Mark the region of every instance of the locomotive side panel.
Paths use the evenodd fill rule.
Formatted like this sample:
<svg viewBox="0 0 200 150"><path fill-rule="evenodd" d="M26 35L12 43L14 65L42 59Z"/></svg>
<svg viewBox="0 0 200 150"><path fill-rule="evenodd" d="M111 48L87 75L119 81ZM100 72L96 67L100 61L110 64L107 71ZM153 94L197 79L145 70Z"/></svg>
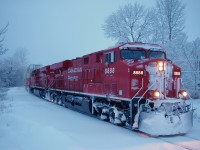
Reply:
<svg viewBox="0 0 200 150"><path fill-rule="evenodd" d="M78 59L71 60L68 64L68 68L65 69L63 73L64 75L65 80L64 83L65 87L63 88L70 91L75 91L82 92L83 90L82 86L83 82L82 73L82 59L80 58L76 58Z"/></svg>
<svg viewBox="0 0 200 150"><path fill-rule="evenodd" d="M49 79L48 81L48 79L50 70L50 66L46 66L41 68L40 69L40 78L41 76L40 83L40 87L47 88L48 86Z"/></svg>
<svg viewBox="0 0 200 150"><path fill-rule="evenodd" d="M118 59L117 50L115 49L111 49L107 51L104 54L104 59L103 57L104 64L103 81L104 94L106 94L108 96L115 96L119 93L117 92L118 90L118 80L116 76L117 72L116 71L116 66Z"/></svg>
<svg viewBox="0 0 200 150"><path fill-rule="evenodd" d="M98 94L103 94L103 77L104 79L103 70L103 52L100 51L100 52L90 54L83 57L83 75L84 81L83 88L83 92L87 93Z"/></svg>

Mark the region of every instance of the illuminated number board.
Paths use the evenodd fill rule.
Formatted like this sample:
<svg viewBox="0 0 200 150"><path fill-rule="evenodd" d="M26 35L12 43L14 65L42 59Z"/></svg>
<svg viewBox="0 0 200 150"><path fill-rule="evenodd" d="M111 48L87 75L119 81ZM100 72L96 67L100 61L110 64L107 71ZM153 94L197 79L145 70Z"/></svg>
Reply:
<svg viewBox="0 0 200 150"><path fill-rule="evenodd" d="M144 71L133 71L133 75L143 75L144 73Z"/></svg>
<svg viewBox="0 0 200 150"><path fill-rule="evenodd" d="M174 75L176 76L180 76L181 74L181 72L176 72L175 70Z"/></svg>

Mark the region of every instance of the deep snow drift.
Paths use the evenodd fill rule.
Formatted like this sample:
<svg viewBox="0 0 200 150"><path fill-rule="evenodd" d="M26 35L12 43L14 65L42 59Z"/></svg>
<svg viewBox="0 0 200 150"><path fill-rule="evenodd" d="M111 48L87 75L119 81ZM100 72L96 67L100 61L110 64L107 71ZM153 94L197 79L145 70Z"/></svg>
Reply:
<svg viewBox="0 0 200 150"><path fill-rule="evenodd" d="M162 137L150 137L140 133L131 131L91 117L65 108L51 103L41 99L27 92L23 86L19 88L11 88L8 93L8 99L4 103L9 106L6 111L0 113L0 149L3 150L75 150L92 150L96 149L103 150L130 150L134 149L141 150L151 149L156 150L166 150L170 149L175 150L189 149L200 150L200 100L194 100L194 107L197 108L194 114L194 126L190 132L184 136Z"/></svg>

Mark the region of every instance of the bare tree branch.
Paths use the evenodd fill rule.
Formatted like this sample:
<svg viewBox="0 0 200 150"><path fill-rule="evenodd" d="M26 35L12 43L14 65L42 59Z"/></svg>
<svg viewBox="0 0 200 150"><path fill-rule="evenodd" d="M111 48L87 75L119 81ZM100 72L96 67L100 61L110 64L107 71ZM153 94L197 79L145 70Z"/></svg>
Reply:
<svg viewBox="0 0 200 150"><path fill-rule="evenodd" d="M4 47L3 42L5 39L5 37L3 35L7 32L9 23L7 23L6 26L1 29L0 30L0 55L6 54L4 53L9 49L5 48Z"/></svg>
<svg viewBox="0 0 200 150"><path fill-rule="evenodd" d="M106 20L104 26L103 24L103 29L105 32L105 34L108 38L112 38L121 42L132 41L139 41L143 40L147 37L148 37L147 33L148 31L146 30L150 29L147 27L150 26L149 19L147 19L148 13L144 8L143 6L137 3L133 4L135 5L130 4L126 5L123 7L122 7L117 11L109 16Z"/></svg>
<svg viewBox="0 0 200 150"><path fill-rule="evenodd" d="M185 6L182 2L181 0L157 0L157 12L160 12L158 13L157 13L159 20L157 21L160 21L159 24L162 24L163 27L167 29L165 29L165 34L168 35L168 40L171 41L181 32L183 31L184 27L185 18L184 15Z"/></svg>

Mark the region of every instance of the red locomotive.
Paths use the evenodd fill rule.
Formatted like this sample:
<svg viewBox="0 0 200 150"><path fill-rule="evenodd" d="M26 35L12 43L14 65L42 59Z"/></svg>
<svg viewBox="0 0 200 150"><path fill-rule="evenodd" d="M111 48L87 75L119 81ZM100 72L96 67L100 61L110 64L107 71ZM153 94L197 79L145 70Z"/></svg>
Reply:
<svg viewBox="0 0 200 150"><path fill-rule="evenodd" d="M104 50L93 53L71 60L67 60L47 66L43 67L39 65L30 65L27 72L27 88L34 94L48 100L63 106L68 107L110 122L114 124L141 131L153 135L170 135L187 133L191 129L193 122L193 110L192 105L188 99L187 91L181 89L181 69L170 61L167 57L165 52L161 46L155 44L141 43L135 43L129 42Z"/></svg>

